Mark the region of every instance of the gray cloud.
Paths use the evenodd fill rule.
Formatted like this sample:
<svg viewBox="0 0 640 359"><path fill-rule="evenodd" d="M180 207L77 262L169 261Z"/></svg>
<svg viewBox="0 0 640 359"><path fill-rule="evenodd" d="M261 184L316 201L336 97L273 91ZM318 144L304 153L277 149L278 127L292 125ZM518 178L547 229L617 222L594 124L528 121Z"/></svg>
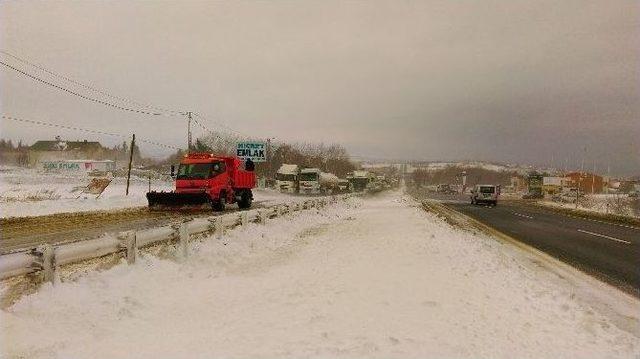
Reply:
<svg viewBox="0 0 640 359"><path fill-rule="evenodd" d="M493 1L473 2L425 1L313 2L233 2L148 2L44 3L16 2L0 4L0 22L2 47L76 78L121 95L164 106L199 111L245 133L291 141L341 142L357 155L418 159L480 159L516 162L549 163L577 165L583 158L602 169L609 164L613 173L636 174L640 171L639 91L638 6L634 2L536 1ZM22 117L128 133L175 145L183 145L183 122L175 118L150 118L113 111L73 98L2 69L0 73L2 112ZM31 140L52 135L48 130L2 121L2 134ZM84 138L82 134L59 132L71 138Z"/></svg>

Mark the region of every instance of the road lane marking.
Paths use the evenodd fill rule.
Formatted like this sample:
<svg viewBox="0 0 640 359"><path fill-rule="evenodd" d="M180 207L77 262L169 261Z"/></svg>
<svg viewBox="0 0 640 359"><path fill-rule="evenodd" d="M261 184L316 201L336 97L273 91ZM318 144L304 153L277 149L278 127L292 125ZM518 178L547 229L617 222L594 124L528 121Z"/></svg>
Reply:
<svg viewBox="0 0 640 359"><path fill-rule="evenodd" d="M529 219L533 219L533 217L526 215L515 212L512 212L514 215L525 218Z"/></svg>
<svg viewBox="0 0 640 359"><path fill-rule="evenodd" d="M631 242L613 237L601 234L588 231L580 229L579 229L576 231L587 234L604 238L619 242L627 244L631 244Z"/></svg>
<svg viewBox="0 0 640 359"><path fill-rule="evenodd" d="M582 217L578 216L570 215L565 215L565 216L577 219L580 219L588 221L594 222L622 227L635 230L640 230L640 227L638 227L627 225L600 220Z"/></svg>

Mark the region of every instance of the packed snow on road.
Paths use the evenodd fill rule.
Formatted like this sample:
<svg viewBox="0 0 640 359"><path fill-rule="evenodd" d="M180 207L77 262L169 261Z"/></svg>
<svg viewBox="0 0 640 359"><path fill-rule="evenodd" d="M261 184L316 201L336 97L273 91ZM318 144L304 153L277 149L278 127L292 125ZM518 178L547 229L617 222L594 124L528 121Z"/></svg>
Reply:
<svg viewBox="0 0 640 359"><path fill-rule="evenodd" d="M222 236L192 243L187 260L142 256L135 265L121 264L102 272L93 272L75 281L43 287L38 293L23 298L0 314L4 357L52 358L158 358L233 357L375 357L536 358L627 358L640 356L638 320L639 301L603 284L581 289L528 258L524 251L486 236L456 229L397 191L368 198L353 198L318 211L308 210L261 225L253 223Z"/></svg>
<svg viewBox="0 0 640 359"><path fill-rule="evenodd" d="M0 166L0 218L48 215L49 214L121 209L147 206L146 194L150 188L155 191L171 191L174 187L173 180L153 178L149 186L149 179L135 175L131 177L129 195L125 195L126 187L126 177L115 177L100 196L82 193L82 189L90 183L92 177L85 174L48 172L35 169L6 166ZM280 193L271 189L254 189L255 202L265 204L275 204L291 200L292 196Z"/></svg>

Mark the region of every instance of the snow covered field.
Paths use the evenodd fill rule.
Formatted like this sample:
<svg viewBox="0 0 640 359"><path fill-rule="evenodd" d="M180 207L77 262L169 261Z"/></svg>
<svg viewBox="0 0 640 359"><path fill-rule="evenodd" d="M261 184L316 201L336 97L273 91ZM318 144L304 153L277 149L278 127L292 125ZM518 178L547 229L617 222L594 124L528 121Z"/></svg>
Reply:
<svg viewBox="0 0 640 359"><path fill-rule="evenodd" d="M498 172L508 171L510 172L514 171L520 174L525 174L533 169L534 167L528 166L505 164L497 164L488 162L476 161L464 161L462 162L432 162L420 165L419 168L429 171L436 171L445 169L449 167L466 168L478 168ZM411 166L410 172L415 168Z"/></svg>
<svg viewBox="0 0 640 359"><path fill-rule="evenodd" d="M144 256L133 266L123 264L102 272L94 272L74 282L59 283L24 298L0 314L1 346L4 357L56 358L342 357L553 358L637 358L640 354L639 301L606 285L593 284L586 292L529 260L524 252L490 238L456 230L397 191L335 205L318 212L306 211L262 225L253 224L231 232L220 240L212 239L193 243L187 262Z"/></svg>
<svg viewBox="0 0 640 359"><path fill-rule="evenodd" d="M34 216L58 213L103 210L108 210L147 206L147 200L145 196L149 186L147 178L132 176L130 184L129 196L125 196L126 178L114 178L101 196L97 200L95 195L80 194L80 190L90 183L91 177L81 174L48 173L32 169L2 166L0 170L0 218ZM291 196L268 190L254 190L255 200L270 203L282 202L291 199ZM151 180L151 189L158 191L169 191L173 189L173 182L156 179Z"/></svg>

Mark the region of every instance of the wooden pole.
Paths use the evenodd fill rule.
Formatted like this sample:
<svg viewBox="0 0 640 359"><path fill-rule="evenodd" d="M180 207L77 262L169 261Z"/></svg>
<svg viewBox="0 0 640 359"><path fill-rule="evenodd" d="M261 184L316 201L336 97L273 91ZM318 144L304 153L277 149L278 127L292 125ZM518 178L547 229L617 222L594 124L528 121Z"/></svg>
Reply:
<svg viewBox="0 0 640 359"><path fill-rule="evenodd" d="M130 156L128 165L128 169L126 187L126 194L128 197L129 192L130 178L131 170L132 166L133 152L135 144L135 134L133 134L132 137L131 145L130 150Z"/></svg>
<svg viewBox="0 0 640 359"><path fill-rule="evenodd" d="M187 154L189 154L191 150L192 146L192 139L191 126L192 116L192 112L187 112L188 119L187 138Z"/></svg>

